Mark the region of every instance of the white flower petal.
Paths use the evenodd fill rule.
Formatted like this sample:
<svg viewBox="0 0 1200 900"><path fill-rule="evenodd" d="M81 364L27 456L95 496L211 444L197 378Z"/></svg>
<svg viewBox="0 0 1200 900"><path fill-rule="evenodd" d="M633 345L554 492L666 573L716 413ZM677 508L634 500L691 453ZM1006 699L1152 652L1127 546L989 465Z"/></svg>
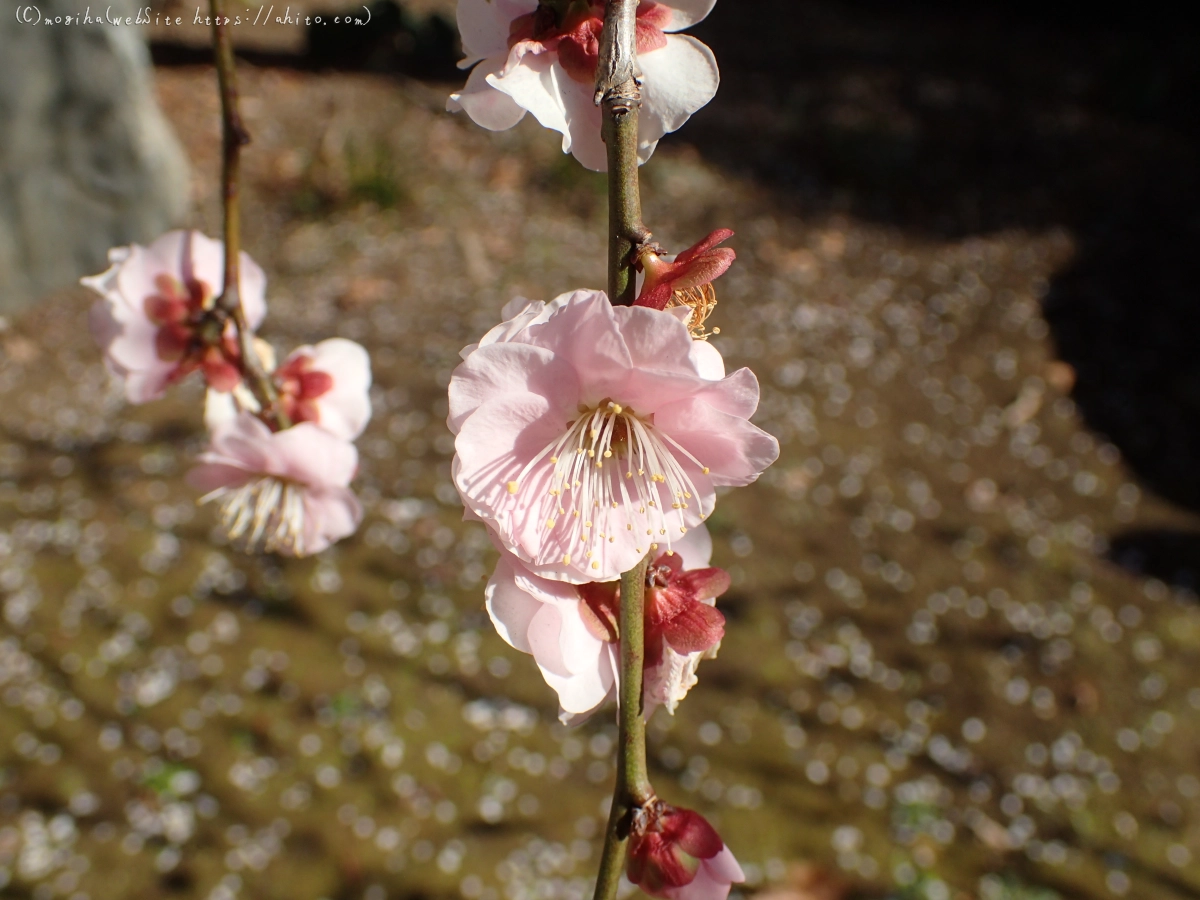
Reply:
<svg viewBox="0 0 1200 900"><path fill-rule="evenodd" d="M707 568L710 564L713 547L712 537L706 525L702 524L692 528L681 538L673 543L672 549L681 556L683 564L685 570L700 569Z"/></svg>
<svg viewBox="0 0 1200 900"><path fill-rule="evenodd" d="M369 391L372 380L368 353L360 344L343 338L330 338L310 348L302 348L295 353L307 350L312 359L311 369L328 373L333 379L333 389L315 400L319 413L319 424L322 429L347 440L352 440L361 435L372 415Z"/></svg>
<svg viewBox="0 0 1200 900"><path fill-rule="evenodd" d="M458 0L456 17L463 48L468 57L481 58L502 54L507 55L510 26L513 20L536 10L539 0Z"/></svg>
<svg viewBox="0 0 1200 900"><path fill-rule="evenodd" d="M452 112L465 111L475 123L489 130L500 131L514 127L525 116L525 110L506 94L492 86L488 81L489 77L504 67L506 56L494 56L482 61L472 70L462 91L450 95L447 102L447 109Z"/></svg>
<svg viewBox="0 0 1200 900"><path fill-rule="evenodd" d="M718 381L724 379L726 375L723 358L718 350L706 340L694 340L689 355L699 375L707 380Z"/></svg>
<svg viewBox="0 0 1200 900"><path fill-rule="evenodd" d="M569 76L557 61L553 66L564 105L569 139L564 139L563 152L571 152L586 169L599 172L607 171L607 149L601 136L603 112L594 102L594 84L577 82Z"/></svg>
<svg viewBox="0 0 1200 900"><path fill-rule="evenodd" d="M564 152L571 150L565 109L554 69L558 69L563 79L567 77L552 59L554 53L526 54L521 63L512 67L508 74L489 73L486 77L487 83L497 90L507 95L522 108L532 113L543 126L564 134Z"/></svg>
<svg viewBox="0 0 1200 900"><path fill-rule="evenodd" d="M530 625L543 604L525 591L521 590L515 582L511 563L502 555L485 590L485 607L499 635L511 646L524 653L534 653L529 638Z"/></svg>
<svg viewBox="0 0 1200 900"><path fill-rule="evenodd" d="M684 35L667 35L667 46L640 56L638 60L643 76L641 112L639 118L639 145L650 149L644 154L648 158L653 149L652 145L664 134L675 131L694 113L708 103L715 95L719 82L719 73L715 58L708 47L694 38Z"/></svg>
<svg viewBox="0 0 1200 900"><path fill-rule="evenodd" d="M671 19L664 31L673 32L685 29L704 19L711 11L715 4L716 0L672 0L667 5L671 11Z"/></svg>

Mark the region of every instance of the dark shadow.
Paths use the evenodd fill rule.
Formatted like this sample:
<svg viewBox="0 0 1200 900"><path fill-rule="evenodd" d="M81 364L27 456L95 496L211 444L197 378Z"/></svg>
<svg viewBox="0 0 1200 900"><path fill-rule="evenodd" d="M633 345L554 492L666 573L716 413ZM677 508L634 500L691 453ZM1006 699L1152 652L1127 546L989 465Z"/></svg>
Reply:
<svg viewBox="0 0 1200 900"><path fill-rule="evenodd" d="M1153 577L1180 588L1200 591L1200 533L1159 529L1134 531L1113 538L1107 555L1110 560L1135 574Z"/></svg>
<svg viewBox="0 0 1200 900"><path fill-rule="evenodd" d="M1191 173L1177 171L1178 184L1148 186L1138 196L1113 198L1114 207L1094 223L1076 264L1053 283L1044 310L1062 358L1073 365L1076 375L1074 397L1090 426L1110 437L1145 483L1158 494L1193 509L1200 509L1200 360L1196 350L1200 324L1200 257L1195 253L1200 232Z"/></svg>
<svg viewBox="0 0 1200 900"><path fill-rule="evenodd" d="M1059 355L1078 372L1074 396L1089 426L1109 437L1152 490L1177 503L1200 510L1200 358L1191 348L1198 330L1200 160L1200 56L1194 52L1196 32L1158 3L1117 16L1075 4L812 2L759 0L751 16L744 5L722 2L693 32L712 47L723 68L719 97L694 117L681 135L714 162L772 187L788 214L817 218L834 211L948 239L1009 228L1068 228L1078 244L1073 266L1050 284L1045 311Z"/></svg>
<svg viewBox="0 0 1200 900"><path fill-rule="evenodd" d="M712 47L723 70L718 97L689 121L681 136L720 165L785 191L779 201L794 214L815 215L834 210L950 238L1011 227L1087 226L1121 194L1130 175L1160 174L1164 161L1183 166L1197 125L1195 92L1200 85L1200 64L1192 50L1194 32L1149 7L1125 22L1074 13L1070 6L996 3L879 2L758 0L751 15L742 4L721 3L691 32Z"/></svg>

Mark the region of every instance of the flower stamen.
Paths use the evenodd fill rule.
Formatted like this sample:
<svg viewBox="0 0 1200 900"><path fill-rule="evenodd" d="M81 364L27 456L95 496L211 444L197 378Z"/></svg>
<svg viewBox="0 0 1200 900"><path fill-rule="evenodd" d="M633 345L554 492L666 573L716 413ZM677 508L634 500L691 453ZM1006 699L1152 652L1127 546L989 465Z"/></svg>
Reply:
<svg viewBox="0 0 1200 900"><path fill-rule="evenodd" d="M219 487L199 499L200 504L215 502L218 506L220 525L234 545L245 552L276 552L296 556L304 556L304 537L305 513L302 489L288 481L268 475L252 479L238 487Z"/></svg>
<svg viewBox="0 0 1200 900"><path fill-rule="evenodd" d="M688 308L690 313L686 323L689 332L694 339L705 340L712 336L720 334L720 327L715 327L706 332L703 324L714 311L717 303L716 294L712 284L708 283L693 287L675 290L667 303L666 309L679 308Z"/></svg>
<svg viewBox="0 0 1200 900"><path fill-rule="evenodd" d="M701 495L684 465L689 462L698 471L705 469L689 452L628 406L607 399L593 407L585 407L560 436L538 452L506 486L509 494L520 495L529 485L539 495L531 502L552 543L559 528L557 516L570 515L569 520L582 520L567 534L557 534L560 551L570 545L580 548L585 558L603 562L612 534L623 526L633 532L635 523L649 535L686 534L688 505L676 499ZM606 468L602 461L615 459L615 466Z"/></svg>

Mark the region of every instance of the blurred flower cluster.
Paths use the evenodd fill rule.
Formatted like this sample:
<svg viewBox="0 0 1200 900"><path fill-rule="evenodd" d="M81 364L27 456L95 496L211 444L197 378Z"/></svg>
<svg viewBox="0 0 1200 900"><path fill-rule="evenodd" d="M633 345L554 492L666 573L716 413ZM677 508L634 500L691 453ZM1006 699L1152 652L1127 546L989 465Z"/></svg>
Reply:
<svg viewBox="0 0 1200 900"><path fill-rule="evenodd" d="M354 442L371 419L369 355L359 344L339 338L296 349L277 367L272 347L254 334L266 316L265 275L247 254L240 253L238 287L241 318L249 333L239 333L238 316L218 302L225 272L224 245L195 231L171 231L149 245L114 248L109 254L111 267L102 274L82 279L82 283L99 294L89 320L110 372L122 382L128 401L141 404L162 397L170 386L199 371L206 384L205 420L211 441L188 480L204 492L201 502L217 504L221 526L232 542L244 549L302 556L316 553L355 531L362 517L362 508L349 486L357 471L358 457Z"/></svg>

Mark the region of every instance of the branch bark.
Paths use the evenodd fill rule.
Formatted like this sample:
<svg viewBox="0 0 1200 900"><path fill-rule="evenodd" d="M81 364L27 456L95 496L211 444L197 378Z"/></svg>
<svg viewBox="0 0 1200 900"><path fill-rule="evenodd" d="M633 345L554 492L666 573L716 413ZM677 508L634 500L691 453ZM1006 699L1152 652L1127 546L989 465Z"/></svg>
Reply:
<svg viewBox="0 0 1200 900"><path fill-rule="evenodd" d="M593 900L614 900L624 865L628 841L635 811L652 802L655 796L648 778L643 700L644 632L643 608L647 559L622 576L619 621L621 651L619 697L619 731L616 779Z"/></svg>
<svg viewBox="0 0 1200 900"><path fill-rule="evenodd" d="M264 412L273 416L280 428L290 427L291 421L278 406L278 394L259 357L240 297L240 148L250 142L250 137L240 117L236 76L236 65L224 7L224 0L210 0L213 25L215 66L217 70L222 112L222 183L224 246L224 284L215 304L218 310L233 319L238 333L243 374Z"/></svg>
<svg viewBox="0 0 1200 900"><path fill-rule="evenodd" d="M603 112L602 135L607 148L609 213L609 265L608 294L614 305L632 305L635 298L634 250L651 237L642 221L638 180L638 114L641 100L636 55L636 11L639 0L608 0L600 43L595 97Z"/></svg>

